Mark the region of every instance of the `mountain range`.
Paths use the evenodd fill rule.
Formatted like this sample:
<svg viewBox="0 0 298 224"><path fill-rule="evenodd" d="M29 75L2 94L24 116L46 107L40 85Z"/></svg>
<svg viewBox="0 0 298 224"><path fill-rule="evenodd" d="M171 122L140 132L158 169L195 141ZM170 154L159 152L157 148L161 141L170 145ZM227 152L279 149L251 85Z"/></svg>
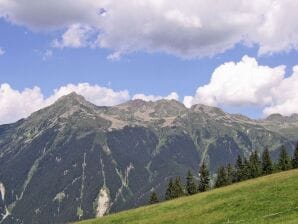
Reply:
<svg viewBox="0 0 298 224"><path fill-rule="evenodd" d="M162 197L169 178L179 176L184 177L189 168L196 174L202 161L206 161L213 175L219 166L234 163L238 155L247 156L255 149L260 155L267 146L270 151L273 159L277 159L280 147L284 145L291 154L298 137L298 114L286 117L274 113L265 119L255 120L241 115L229 114L218 108L202 105L195 105L190 108L175 100L161 100L154 102L147 102L140 100L133 100L116 106L108 107L96 106L74 92L61 98L52 105L36 112L27 118L14 123L0 126L0 223L6 224L63 223L100 216L146 204L153 189Z"/></svg>

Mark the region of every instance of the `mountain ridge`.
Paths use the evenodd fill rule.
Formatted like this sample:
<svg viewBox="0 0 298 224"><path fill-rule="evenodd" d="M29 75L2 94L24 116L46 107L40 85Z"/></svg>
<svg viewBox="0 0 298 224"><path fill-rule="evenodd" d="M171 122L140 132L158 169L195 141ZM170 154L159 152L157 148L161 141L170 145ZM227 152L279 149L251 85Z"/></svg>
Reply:
<svg viewBox="0 0 298 224"><path fill-rule="evenodd" d="M0 215L0 223L6 224L29 223L62 223L99 216L143 205L147 200L152 189L162 195L169 178L179 175L183 177L189 168L196 174L200 163L205 160L213 174L219 166L234 163L238 155L247 156L255 149L260 155L265 147L269 148L273 158L277 158L280 147L285 144L289 153L292 153L298 131L298 122L287 121L282 124L271 120L254 120L238 115L229 114L218 108L200 105L187 108L179 102L163 100L152 102L135 100L111 107L101 107L94 105L75 93L72 93L61 98L53 104L34 113L27 118L12 124L0 126L0 183L6 194L0 200Z"/></svg>

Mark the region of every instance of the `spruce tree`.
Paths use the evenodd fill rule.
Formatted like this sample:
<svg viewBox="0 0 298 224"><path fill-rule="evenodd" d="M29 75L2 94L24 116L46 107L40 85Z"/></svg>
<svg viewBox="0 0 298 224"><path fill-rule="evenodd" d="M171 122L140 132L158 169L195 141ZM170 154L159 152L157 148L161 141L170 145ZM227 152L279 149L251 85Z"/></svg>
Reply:
<svg viewBox="0 0 298 224"><path fill-rule="evenodd" d="M266 147L264 151L263 150L262 159L262 174L265 175L271 174L273 171L273 167L269 151L267 147Z"/></svg>
<svg viewBox="0 0 298 224"><path fill-rule="evenodd" d="M232 165L229 163L227 166L226 170L227 174L227 181L228 181L227 183L228 185L233 183L236 182L237 177L236 174L236 173Z"/></svg>
<svg viewBox="0 0 298 224"><path fill-rule="evenodd" d="M170 178L167 189L166 190L165 196L165 200L168 200L173 199L173 194L174 188L173 190L174 186L173 180L174 179Z"/></svg>
<svg viewBox="0 0 298 224"><path fill-rule="evenodd" d="M243 180L243 163L242 159L240 155L238 155L235 166L235 173L236 175L235 182L238 182Z"/></svg>
<svg viewBox="0 0 298 224"><path fill-rule="evenodd" d="M242 172L242 180L246 180L250 178L250 165L249 161L245 158L244 158L242 170L241 174Z"/></svg>
<svg viewBox="0 0 298 224"><path fill-rule="evenodd" d="M218 169L216 181L215 184L215 186L216 188L228 185L228 177L226 169L224 166L222 166Z"/></svg>
<svg viewBox="0 0 298 224"><path fill-rule="evenodd" d="M180 177L176 177L175 180L173 187L173 198L177 198L183 196L184 194L183 188L182 186L181 179Z"/></svg>
<svg viewBox="0 0 298 224"><path fill-rule="evenodd" d="M157 196L156 192L152 192L150 196L149 204L155 204L159 202L158 196Z"/></svg>
<svg viewBox="0 0 298 224"><path fill-rule="evenodd" d="M198 190L201 192L207 191L210 187L209 185L210 183L209 171L205 163L206 162L203 162L200 168L199 173L199 180L200 178L199 183Z"/></svg>
<svg viewBox="0 0 298 224"><path fill-rule="evenodd" d="M249 158L249 178L255 178L261 175L261 162L258 155L256 151L253 151Z"/></svg>
<svg viewBox="0 0 298 224"><path fill-rule="evenodd" d="M291 169L291 161L286 149L285 146L282 146L280 153L279 160L279 164L278 162L279 168L281 171L285 171Z"/></svg>
<svg viewBox="0 0 298 224"><path fill-rule="evenodd" d="M189 169L188 171L186 181L186 192L188 195L192 195L196 193L197 193L197 187L195 183L193 175Z"/></svg>
<svg viewBox="0 0 298 224"><path fill-rule="evenodd" d="M292 160L292 168L296 169L297 167L298 169L298 141L294 152L294 154Z"/></svg>

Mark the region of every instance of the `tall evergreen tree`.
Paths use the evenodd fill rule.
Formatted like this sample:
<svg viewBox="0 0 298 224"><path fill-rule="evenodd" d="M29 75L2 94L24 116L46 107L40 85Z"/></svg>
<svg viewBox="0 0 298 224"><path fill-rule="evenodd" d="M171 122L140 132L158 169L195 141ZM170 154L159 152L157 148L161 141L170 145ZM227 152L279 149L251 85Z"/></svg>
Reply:
<svg viewBox="0 0 298 224"><path fill-rule="evenodd" d="M157 196L156 192L152 192L150 196L149 203L150 204L155 204L159 202L158 196Z"/></svg>
<svg viewBox="0 0 298 224"><path fill-rule="evenodd" d="M298 141L294 152L294 154L292 160L292 166L294 169L298 168Z"/></svg>
<svg viewBox="0 0 298 224"><path fill-rule="evenodd" d="M174 188L173 190L174 186L173 180L174 179L170 178L166 191L165 196L165 200L168 200L173 199L173 194Z"/></svg>
<svg viewBox="0 0 298 224"><path fill-rule="evenodd" d="M273 167L269 151L267 147L266 147L264 151L263 150L262 159L262 174L265 175L271 174L273 171Z"/></svg>
<svg viewBox="0 0 298 224"><path fill-rule="evenodd" d="M241 174L242 172L242 180L246 180L250 178L251 177L250 172L250 165L249 161L245 158L244 158L242 170Z"/></svg>
<svg viewBox="0 0 298 224"><path fill-rule="evenodd" d="M237 177L236 174L236 173L232 165L229 163L227 166L226 170L227 174L227 180L228 182L226 183L231 184L235 182L236 182Z"/></svg>
<svg viewBox="0 0 298 224"><path fill-rule="evenodd" d="M192 195L196 193L197 193L197 186L196 186L192 172L189 169L187 174L186 181L186 192L188 195Z"/></svg>
<svg viewBox="0 0 298 224"><path fill-rule="evenodd" d="M183 196L184 194L183 188L182 186L181 179L180 177L176 177L175 180L173 190L173 198L177 198Z"/></svg>
<svg viewBox="0 0 298 224"><path fill-rule="evenodd" d="M291 161L286 149L285 146L282 146L280 153L279 160L279 164L278 162L279 168L282 172L283 171L291 169Z"/></svg>
<svg viewBox="0 0 298 224"><path fill-rule="evenodd" d="M255 178L261 175L261 162L258 155L256 151L253 151L249 158L249 178Z"/></svg>
<svg viewBox="0 0 298 224"><path fill-rule="evenodd" d="M220 187L228 185L228 177L226 169L224 166L222 166L218 169L216 181L215 184L216 189L218 187Z"/></svg>
<svg viewBox="0 0 298 224"><path fill-rule="evenodd" d="M235 166L235 173L236 175L235 182L239 182L239 181L243 180L243 163L242 159L240 155L238 155Z"/></svg>
<svg viewBox="0 0 298 224"><path fill-rule="evenodd" d="M199 183L198 190L201 192L207 191L210 187L210 182L209 171L205 163L206 162L203 162L200 168L199 173L199 180L200 178Z"/></svg>

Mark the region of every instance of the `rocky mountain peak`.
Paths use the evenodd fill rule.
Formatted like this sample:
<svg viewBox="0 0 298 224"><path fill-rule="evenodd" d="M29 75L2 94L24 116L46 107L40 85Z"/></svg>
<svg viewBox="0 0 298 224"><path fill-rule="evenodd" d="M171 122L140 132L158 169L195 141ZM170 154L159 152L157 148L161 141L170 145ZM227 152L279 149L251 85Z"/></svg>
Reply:
<svg viewBox="0 0 298 224"><path fill-rule="evenodd" d="M191 111L196 112L202 113L206 114L210 116L223 116L227 115L223 110L217 107L214 107L201 104L195 104L197 105L193 105L190 109Z"/></svg>
<svg viewBox="0 0 298 224"><path fill-rule="evenodd" d="M279 121L283 119L283 116L280 114L273 114L269 115L266 119L268 121Z"/></svg>
<svg viewBox="0 0 298 224"><path fill-rule="evenodd" d="M57 104L70 105L79 105L77 104L86 105L90 105L91 103L87 101L84 97L80 95L75 92L71 92L70 94L66 95L63 96L58 99L53 105Z"/></svg>

